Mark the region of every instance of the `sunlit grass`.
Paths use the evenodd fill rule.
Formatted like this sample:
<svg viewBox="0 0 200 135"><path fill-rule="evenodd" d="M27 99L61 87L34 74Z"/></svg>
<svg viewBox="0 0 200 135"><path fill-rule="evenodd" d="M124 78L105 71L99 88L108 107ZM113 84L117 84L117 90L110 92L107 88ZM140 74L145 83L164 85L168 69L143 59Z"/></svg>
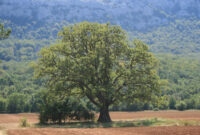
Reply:
<svg viewBox="0 0 200 135"><path fill-rule="evenodd" d="M195 121L193 120L189 121L181 120L178 122L178 126L200 126L200 121Z"/></svg>
<svg viewBox="0 0 200 135"><path fill-rule="evenodd" d="M151 118L147 119L139 120L119 121L114 121L107 123L99 123L95 121L96 122L69 122L65 124L60 125L56 124L45 124L47 125L36 124L35 127L40 128L44 128L48 127L55 128L103 128L120 127L136 127L153 126L180 126L195 125L199 125L199 122L193 121L183 121L167 119L157 118Z"/></svg>

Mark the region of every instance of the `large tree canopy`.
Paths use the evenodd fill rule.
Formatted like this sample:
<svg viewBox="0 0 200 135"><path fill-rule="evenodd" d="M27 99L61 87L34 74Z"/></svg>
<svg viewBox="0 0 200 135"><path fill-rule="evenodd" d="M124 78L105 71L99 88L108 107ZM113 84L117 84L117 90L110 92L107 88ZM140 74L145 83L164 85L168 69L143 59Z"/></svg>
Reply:
<svg viewBox="0 0 200 135"><path fill-rule="evenodd" d="M108 109L111 104L116 104L120 101L125 100L132 102L136 100L147 101L151 100L153 95L159 92L159 77L157 76L156 69L157 63L151 52L148 52L148 46L138 40L135 40L131 42L127 40L126 32L122 30L120 26L113 26L109 24L101 24L84 22L65 27L63 29L59 34L59 38L58 43L49 47L42 49L40 53L40 57L35 67L35 72L38 77L45 77L48 81L49 89L71 95L77 94L80 95L85 96L100 109L100 115L98 121L101 122L110 122L111 120Z"/></svg>

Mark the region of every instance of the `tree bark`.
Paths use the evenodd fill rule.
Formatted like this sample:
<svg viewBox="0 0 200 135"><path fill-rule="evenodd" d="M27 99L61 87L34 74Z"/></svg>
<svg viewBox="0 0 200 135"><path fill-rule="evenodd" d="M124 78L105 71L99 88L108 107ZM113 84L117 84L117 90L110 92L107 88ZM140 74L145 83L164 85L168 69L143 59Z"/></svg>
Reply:
<svg viewBox="0 0 200 135"><path fill-rule="evenodd" d="M98 122L104 123L109 122L111 122L111 119L109 113L108 106L102 106L104 107L100 108L100 114L98 120Z"/></svg>

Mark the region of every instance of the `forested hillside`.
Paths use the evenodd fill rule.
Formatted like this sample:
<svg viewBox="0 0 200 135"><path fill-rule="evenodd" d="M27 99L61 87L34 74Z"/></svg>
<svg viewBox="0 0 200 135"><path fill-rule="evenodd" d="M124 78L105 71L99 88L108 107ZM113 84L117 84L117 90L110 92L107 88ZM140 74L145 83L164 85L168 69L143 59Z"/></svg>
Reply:
<svg viewBox="0 0 200 135"><path fill-rule="evenodd" d="M31 111L38 111L37 103L41 102L39 96L40 91L44 89L43 80L38 80L33 78L33 70L30 63L38 58L38 53L40 49L56 42L57 38L57 33L65 26L77 22L86 21L103 23L110 22L115 25L119 25L126 30L131 39L137 38L149 45L150 50L160 61L158 73L161 79L169 81L162 89L162 95L160 104L144 104L136 103L132 105L122 105L116 109L114 105L112 109L116 110L124 110L128 109L133 110L151 109L155 108L164 109L175 109L177 105L183 104L184 109L200 109L200 24L200 2L197 0L186 1L188 0L157 0L149 1L143 0L139 1L123 0L125 1L115 0L98 0L94 1L88 0L59 0L55 1L37 0L24 0L16 2L15 0L4 0L0 2L0 22L5 24L6 28L10 27L12 31L11 35L8 39L0 41L0 60L3 60L0 64L0 111L16 112ZM172 100L176 102L172 106ZM13 105L14 104L21 104L21 106Z"/></svg>
<svg viewBox="0 0 200 135"><path fill-rule="evenodd" d="M1 0L0 5L0 17L5 19L10 20L15 23L22 26L26 24L30 24L30 22L34 22L37 27L39 27L48 23L54 24L56 22L60 23L64 20L71 23L86 21L103 23L110 22L113 24L122 26L125 30L142 30L144 31L153 27L155 27L168 24L182 18L192 19L195 18L200 19L200 1L198 0L150 0L114 0L47 0L22 0L18 1L14 0Z"/></svg>
<svg viewBox="0 0 200 135"><path fill-rule="evenodd" d="M155 28L149 32L142 33L140 32L133 32L130 34L135 36L134 37L139 39L150 45L151 49L152 52L159 53L166 53L179 54L183 54L187 55L190 53L199 53L200 51L200 39L199 41L200 35L200 21L196 19L190 20L186 19L183 19L179 20L174 21L176 22L171 23L168 25Z"/></svg>

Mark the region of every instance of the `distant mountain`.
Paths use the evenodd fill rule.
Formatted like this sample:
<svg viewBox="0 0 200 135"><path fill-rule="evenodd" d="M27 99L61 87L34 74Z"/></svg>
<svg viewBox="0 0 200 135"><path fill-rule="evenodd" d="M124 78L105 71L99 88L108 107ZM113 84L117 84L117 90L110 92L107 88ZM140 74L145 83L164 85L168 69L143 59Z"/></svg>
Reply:
<svg viewBox="0 0 200 135"><path fill-rule="evenodd" d="M113 24L121 25L124 29L129 30L146 30L157 26L169 24L171 22L173 22L177 19L185 18L190 19L200 19L200 0L0 0L0 18L3 19L10 20L15 23L19 25L23 25L27 23L34 22L39 26L46 24L47 22L50 23L60 22L64 20L68 22L73 23L84 21L97 22L101 23L110 22Z"/></svg>
<svg viewBox="0 0 200 135"><path fill-rule="evenodd" d="M148 44L152 52L157 53L187 54L194 53L200 53L200 0L0 0L0 22L3 22L6 26L12 28L12 33L10 39L0 42L0 59L7 61L13 60L17 61L28 60L36 60L38 51L43 47L46 46L55 41L58 31L60 31L63 25L68 25L68 23L75 23L84 21L104 23L109 22L113 24L122 26L123 29L127 30L132 38L137 38Z"/></svg>

